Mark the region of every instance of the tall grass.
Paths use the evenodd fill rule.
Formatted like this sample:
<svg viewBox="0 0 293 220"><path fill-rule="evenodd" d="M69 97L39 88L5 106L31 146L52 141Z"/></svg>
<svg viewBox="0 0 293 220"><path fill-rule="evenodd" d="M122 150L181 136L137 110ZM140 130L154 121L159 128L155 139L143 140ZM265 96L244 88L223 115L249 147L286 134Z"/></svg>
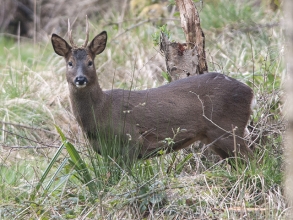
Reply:
<svg viewBox="0 0 293 220"><path fill-rule="evenodd" d="M254 89L257 105L251 118L251 137L255 150L255 159L244 165L238 164L234 170L224 161L214 159L207 161L199 146L166 155L162 152L160 157L128 163L115 154L115 148L119 153L120 145L112 138L101 142L105 150L101 155L97 155L89 146L70 111L64 65L64 61L53 53L49 40L34 44L30 40L22 39L18 42L0 35L0 123L1 127L0 134L0 217L4 219L18 218L23 219L62 219L66 218L85 219L140 219L185 219L282 219L286 217L288 208L283 193L283 153L282 134L286 128L282 117L281 86L285 73L283 61L283 34L279 23L282 16L278 10L274 12L255 1L206 0L200 11L200 16L206 39L209 70L223 72L248 84ZM126 13L122 19L119 13L109 11L103 20L90 20L91 37L106 29L110 38L105 52L96 58L97 71L102 88L109 89L114 88L141 89L153 87L165 83L161 74L165 69L164 59L160 54L158 47L152 44L152 36L159 28L152 22L143 22L137 26L136 20ZM179 19L175 16L170 20L165 20L172 39L183 42L184 38ZM82 28L73 26L75 39L83 38ZM171 137L167 141L173 142Z"/></svg>

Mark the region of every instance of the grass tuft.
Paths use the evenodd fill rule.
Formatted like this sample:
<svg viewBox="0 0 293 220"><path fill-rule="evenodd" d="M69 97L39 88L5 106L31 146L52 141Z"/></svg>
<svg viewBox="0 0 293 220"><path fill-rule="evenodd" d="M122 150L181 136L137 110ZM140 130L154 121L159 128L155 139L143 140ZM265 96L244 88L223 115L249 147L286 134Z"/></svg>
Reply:
<svg viewBox="0 0 293 220"><path fill-rule="evenodd" d="M270 11L262 1L253 1L206 0L200 10L201 22L206 39L206 52L210 71L220 71L246 83L253 88L257 102L251 118L249 142L254 149L254 158L245 164L239 163L232 168L226 161L220 161L216 156L205 154L202 144L166 155L162 152L160 157L135 161L123 158L120 153L121 140L113 138L107 139L108 134L100 136L101 155L97 155L90 147L70 111L64 61L53 52L49 39L34 43L30 40L20 38L19 42L0 34L0 145L0 219L61 219L65 218L82 219L202 219L281 219L288 218L290 208L284 199L284 162L282 135L287 127L282 115L282 85L285 78L285 67L283 59L284 36L280 23L282 16L280 11ZM122 88L137 90L159 86L164 83L165 62L151 36L157 41L159 27L164 20L165 28L175 41L184 42L183 32L180 26L180 20L171 13L157 24L156 19L138 20L123 12L100 11L99 19L91 19L90 28L92 37L104 30L108 31L109 40L106 50L96 58L97 73L103 89ZM84 28L74 27L77 39L84 34L77 32ZM172 145L172 136L165 140Z"/></svg>

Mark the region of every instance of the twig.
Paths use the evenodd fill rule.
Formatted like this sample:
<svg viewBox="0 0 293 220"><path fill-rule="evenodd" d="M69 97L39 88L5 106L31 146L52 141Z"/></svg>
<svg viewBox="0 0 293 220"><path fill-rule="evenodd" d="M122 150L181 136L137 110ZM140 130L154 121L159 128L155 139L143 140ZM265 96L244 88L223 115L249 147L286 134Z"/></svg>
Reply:
<svg viewBox="0 0 293 220"><path fill-rule="evenodd" d="M23 139L25 139L32 142L42 145L49 147L52 147L52 145L50 145L37 141L31 139L18 134L12 132L4 129L0 129L3 131L10 134L14 135Z"/></svg>
<svg viewBox="0 0 293 220"><path fill-rule="evenodd" d="M18 38L22 39L26 41L34 41L32 39L28 37L20 36L14 34L6 33L0 33L0 36L5 36L13 38L17 40Z"/></svg>
<svg viewBox="0 0 293 220"><path fill-rule="evenodd" d="M59 136L59 134L55 132L50 131L42 128L29 126L27 125L20 124L9 122L0 121L0 124L10 125L11 126L18 127L26 129L41 131L47 133L57 136ZM67 137L65 138L71 141L75 141L74 139ZM16 136L16 134L11 132L10 134L15 134ZM5 132L6 132L6 130L2 130Z"/></svg>
<svg viewBox="0 0 293 220"><path fill-rule="evenodd" d="M220 129L227 133L231 135L233 135L233 132L232 131L228 131L221 127L206 116L204 110L204 106L203 102L200 98L198 94L192 91L188 91L191 93L195 94L201 103L203 111L203 112L202 116L207 120ZM237 137L243 140L247 140L246 139L238 135L235 135L235 137Z"/></svg>
<svg viewBox="0 0 293 220"><path fill-rule="evenodd" d="M178 19L161 18L154 18L150 19L150 18L139 22L138 23L127 28L121 33L117 35L113 38L112 39L109 43L110 43L118 38L122 35L129 31L146 23L155 21L160 20L174 20L178 21ZM122 22L116 22L117 25L118 24ZM109 23L109 25L111 24L115 24L115 23ZM121 21L123 22L125 21Z"/></svg>
<svg viewBox="0 0 293 220"><path fill-rule="evenodd" d="M133 29L141 25L151 21L153 19L146 19L148 20L144 20L140 22L125 29L125 31L117 35L113 38L112 38L111 42L116 39L120 37L120 36Z"/></svg>
<svg viewBox="0 0 293 220"><path fill-rule="evenodd" d="M202 153L208 148L211 146L220 139L224 137L224 136L228 134L226 133L223 134L217 138L212 142L206 145L205 144L201 152Z"/></svg>
<svg viewBox="0 0 293 220"><path fill-rule="evenodd" d="M35 149L40 148L51 148L49 147L54 148L58 148L61 146L57 145L47 145L39 147L40 146L8 146L4 144L0 144L2 147L14 149L32 149L37 148Z"/></svg>
<svg viewBox="0 0 293 220"><path fill-rule="evenodd" d="M278 27L280 26L280 22L275 22L273 23L258 24L247 26L249 27L240 27L242 26L234 27L228 27L228 29L232 31L235 30L239 30L244 32L248 32L259 31L259 29L263 29L268 28Z"/></svg>
<svg viewBox="0 0 293 220"><path fill-rule="evenodd" d="M105 25L106 26L116 25L120 25L122 23L127 22L136 23L141 20L143 19L139 18L137 19L127 19L119 21L114 22L110 22ZM165 20L168 21L180 21L180 19L174 18L167 18L163 17L159 17L157 18L149 18L146 20L151 21Z"/></svg>
<svg viewBox="0 0 293 220"><path fill-rule="evenodd" d="M198 94L192 91L188 91L191 93L195 94L200 102L201 102L203 113L202 111L202 116L209 121L214 125L220 129L226 132L227 133L231 134L232 136L232 132L228 131L221 127L210 119L205 115L204 107L205 107L202 100L201 99Z"/></svg>
<svg viewBox="0 0 293 220"><path fill-rule="evenodd" d="M20 124L9 122L0 121L0 124L10 125L15 127L19 127L32 130L37 130L52 134L54 135L58 135L57 133L47 130L46 130L42 128L37 127L33 127L26 125Z"/></svg>

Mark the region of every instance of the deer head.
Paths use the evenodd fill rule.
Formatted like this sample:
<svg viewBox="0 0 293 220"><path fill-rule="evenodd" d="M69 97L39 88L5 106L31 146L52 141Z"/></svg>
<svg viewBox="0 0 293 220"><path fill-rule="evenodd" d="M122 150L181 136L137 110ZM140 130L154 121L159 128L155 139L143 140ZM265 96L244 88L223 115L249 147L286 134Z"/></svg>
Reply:
<svg viewBox="0 0 293 220"><path fill-rule="evenodd" d="M93 39L89 45L87 45L88 41L89 33L88 25L88 21L86 18L86 38L83 45L79 47L74 42L72 35L72 31L70 27L70 23L68 19L68 35L71 46L62 38L56 34L52 35L51 39L54 50L57 54L64 57L66 62L67 76L67 82L79 88L83 88L90 85L95 83L96 79L96 73L95 66L94 62L95 56L103 52L106 46L107 38L107 33L104 31L102 32Z"/></svg>

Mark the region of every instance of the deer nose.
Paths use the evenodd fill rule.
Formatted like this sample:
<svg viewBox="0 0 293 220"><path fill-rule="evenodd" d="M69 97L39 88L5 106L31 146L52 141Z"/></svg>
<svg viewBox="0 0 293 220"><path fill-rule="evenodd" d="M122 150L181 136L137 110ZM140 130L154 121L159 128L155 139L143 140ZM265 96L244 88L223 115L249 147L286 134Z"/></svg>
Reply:
<svg viewBox="0 0 293 220"><path fill-rule="evenodd" d="M84 88L86 85L88 81L86 77L82 76L77 76L79 77L76 77L74 82L76 86L76 87L80 88Z"/></svg>

